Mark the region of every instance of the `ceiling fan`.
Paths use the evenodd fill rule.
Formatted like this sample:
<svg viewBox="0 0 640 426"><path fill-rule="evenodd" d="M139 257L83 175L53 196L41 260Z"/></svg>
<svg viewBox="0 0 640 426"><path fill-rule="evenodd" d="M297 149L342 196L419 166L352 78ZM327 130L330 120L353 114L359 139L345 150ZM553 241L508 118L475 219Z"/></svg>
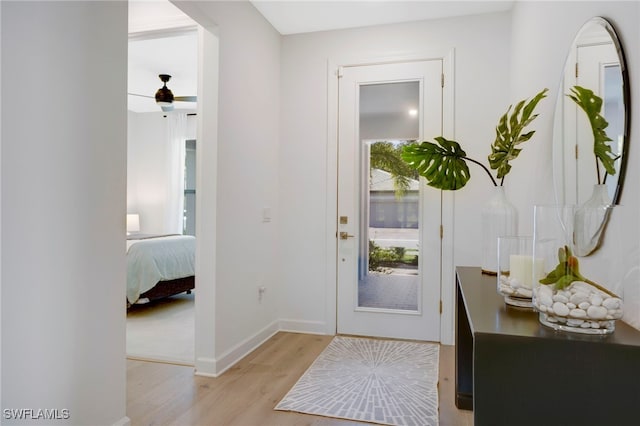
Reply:
<svg viewBox="0 0 640 426"><path fill-rule="evenodd" d="M171 75L165 74L160 74L158 76L163 83L163 86L156 91L155 96L155 100L157 104L161 107L162 111L167 112L172 111L174 107L173 104L174 101L181 102L197 102L197 96L174 96L171 90L166 86L167 82L171 79ZM151 96L130 93L131 95L144 97L151 98Z"/></svg>

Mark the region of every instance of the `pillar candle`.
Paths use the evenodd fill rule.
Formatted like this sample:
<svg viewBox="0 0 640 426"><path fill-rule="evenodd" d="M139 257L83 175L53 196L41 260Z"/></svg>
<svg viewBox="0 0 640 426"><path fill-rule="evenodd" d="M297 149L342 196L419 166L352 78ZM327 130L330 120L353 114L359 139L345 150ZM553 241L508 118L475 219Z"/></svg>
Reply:
<svg viewBox="0 0 640 426"><path fill-rule="evenodd" d="M531 289L532 287L533 278L534 272L536 278L542 277L544 273L544 266L542 257L534 259L531 255L510 255L510 278L518 280L522 286Z"/></svg>

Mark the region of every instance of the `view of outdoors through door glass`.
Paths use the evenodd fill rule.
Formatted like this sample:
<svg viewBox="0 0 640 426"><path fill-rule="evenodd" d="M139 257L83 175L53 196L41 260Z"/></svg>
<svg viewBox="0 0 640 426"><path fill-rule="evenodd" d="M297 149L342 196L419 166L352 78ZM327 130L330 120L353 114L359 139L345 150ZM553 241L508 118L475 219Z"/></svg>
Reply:
<svg viewBox="0 0 640 426"><path fill-rule="evenodd" d="M420 281L419 270L419 241L420 211L418 174L401 159L402 146L417 139L419 134L418 108L419 104L419 82L405 82L365 85L360 88L361 177L360 182L360 236L358 286L358 307L412 311L418 311Z"/></svg>

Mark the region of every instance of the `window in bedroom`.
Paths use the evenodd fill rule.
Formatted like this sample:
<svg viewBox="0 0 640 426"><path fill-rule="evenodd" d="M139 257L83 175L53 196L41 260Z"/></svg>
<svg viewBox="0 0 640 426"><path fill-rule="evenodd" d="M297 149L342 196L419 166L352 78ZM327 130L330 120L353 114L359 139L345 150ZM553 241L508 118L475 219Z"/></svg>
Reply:
<svg viewBox="0 0 640 426"><path fill-rule="evenodd" d="M185 153L185 171L184 208L183 234L188 235L195 235L195 228L196 186L196 140L192 139L186 140Z"/></svg>

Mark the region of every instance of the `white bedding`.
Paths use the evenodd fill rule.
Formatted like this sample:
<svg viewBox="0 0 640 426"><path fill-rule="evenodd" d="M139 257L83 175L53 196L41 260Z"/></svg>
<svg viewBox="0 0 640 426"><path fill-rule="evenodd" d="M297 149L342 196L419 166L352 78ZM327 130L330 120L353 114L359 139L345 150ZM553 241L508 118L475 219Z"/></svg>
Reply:
<svg viewBox="0 0 640 426"><path fill-rule="evenodd" d="M132 304L136 302L141 294L154 287L159 281L176 279L195 275L195 237L182 235L167 236L137 240L127 240L127 299Z"/></svg>

